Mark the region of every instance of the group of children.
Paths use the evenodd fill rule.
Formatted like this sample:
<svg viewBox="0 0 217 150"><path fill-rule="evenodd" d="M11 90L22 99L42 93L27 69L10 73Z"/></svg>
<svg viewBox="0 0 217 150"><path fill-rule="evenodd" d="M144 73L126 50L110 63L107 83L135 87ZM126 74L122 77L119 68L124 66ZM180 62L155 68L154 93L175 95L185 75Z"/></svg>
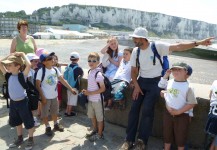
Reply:
<svg viewBox="0 0 217 150"><path fill-rule="evenodd" d="M26 147L26 149L31 149L34 143L33 139L34 123L37 127L37 121L33 116L35 113L30 110L27 104L28 102L28 98L26 92L22 87L18 80L18 73L22 72L24 76L34 83L41 97L39 113L45 125L45 134L49 136L53 135L48 119L48 115L50 114L54 123L54 131L64 132L64 128L57 122L57 118L59 106L57 98L58 96L57 84L59 82L67 88L67 95L68 101L65 116L74 116L77 114L73 111L73 107L77 105L79 89L88 97L88 105L87 116L92 120L93 131L86 135L86 138L92 141L103 139L104 121L103 99L100 94L105 91L104 78L100 64L100 57L98 53L93 52L88 55L88 64L90 69L87 80L87 89L80 89L79 84L79 78L83 76L83 70L78 64L80 57L77 52L72 52L69 59L72 62L67 66L63 76L58 68L58 63L54 63L54 58L58 59L53 52L44 51L37 55L33 54L27 54L27 58L23 52L16 52L6 57L0 61L0 68L3 74L12 74L8 81L8 86L10 98L11 99L10 104L9 123L12 127L16 127L18 137L16 141L9 146L14 147L21 145L23 143L22 124L28 129L29 137ZM159 87L162 88L161 95L165 100L165 109L163 122L164 148L165 150L169 150L173 141L177 144L179 150L184 149L187 140L187 136L190 119L193 114L193 108L197 103L193 90L187 79L192 74L192 68L185 63L182 62L173 64L173 65L160 80ZM131 80L131 73L130 58L132 51L131 47L124 49L123 58L118 49L118 42L113 38L108 41L107 46L100 51L104 54L108 52L110 64L107 67L105 74L115 86L118 81L123 82L128 86ZM217 149L217 120L217 81L214 81L210 92L211 104L206 130L210 134L215 137L212 145L213 149ZM37 71L36 78L35 75L35 71L41 62L41 67ZM111 100L108 99L107 106L111 108ZM168 80L168 76L172 73L173 79ZM24 64L26 69L21 70Z"/></svg>

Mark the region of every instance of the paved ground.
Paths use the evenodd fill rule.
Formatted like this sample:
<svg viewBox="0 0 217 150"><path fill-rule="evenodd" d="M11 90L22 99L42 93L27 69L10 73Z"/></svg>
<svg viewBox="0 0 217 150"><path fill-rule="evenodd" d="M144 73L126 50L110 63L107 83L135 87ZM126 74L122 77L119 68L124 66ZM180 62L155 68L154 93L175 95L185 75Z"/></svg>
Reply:
<svg viewBox="0 0 217 150"><path fill-rule="evenodd" d="M124 140L125 134L125 128L124 128L107 123L106 124L105 130L104 134L105 138L103 141L99 141L92 143L85 139L85 134L89 132L88 130L91 124L89 120L86 115L80 114L78 112L78 116L74 117L64 117L63 115L61 122L65 128L65 132L55 132L55 135L52 137L47 137L44 133L45 127L42 125L35 130L34 136L34 140L35 144L33 149L36 150L108 150L106 149L112 150L116 150L120 148ZM6 101L0 97L0 150L8 149L8 145L13 141L16 136L16 128L11 128L8 124L8 110L6 107ZM149 145L149 149L154 150L158 150L162 149L162 139L151 138ZM26 141L27 138L27 133L24 129L24 135ZM25 145L25 141L24 144L17 149L24 149ZM53 123L50 125L53 126Z"/></svg>

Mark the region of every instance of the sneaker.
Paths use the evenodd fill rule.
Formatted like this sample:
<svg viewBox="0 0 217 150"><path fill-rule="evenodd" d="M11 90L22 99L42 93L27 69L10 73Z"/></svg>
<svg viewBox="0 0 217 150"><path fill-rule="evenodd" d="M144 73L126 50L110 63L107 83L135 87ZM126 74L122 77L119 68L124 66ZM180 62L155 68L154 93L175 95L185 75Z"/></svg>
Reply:
<svg viewBox="0 0 217 150"><path fill-rule="evenodd" d="M106 111L113 109L112 108L112 106L108 106L103 109Z"/></svg>
<svg viewBox="0 0 217 150"><path fill-rule="evenodd" d="M119 150L130 150L133 146L133 142L125 141Z"/></svg>
<svg viewBox="0 0 217 150"><path fill-rule="evenodd" d="M19 139L18 139L14 141L14 142L9 145L9 148L12 148L20 146L23 142L23 138Z"/></svg>
<svg viewBox="0 0 217 150"><path fill-rule="evenodd" d="M143 141L144 140L139 139L138 140L135 146L135 150L145 150L145 145Z"/></svg>
<svg viewBox="0 0 217 150"><path fill-rule="evenodd" d="M57 124L54 125L54 131L58 131L63 132L64 130L63 126L57 123Z"/></svg>
<svg viewBox="0 0 217 150"><path fill-rule="evenodd" d="M40 122L38 121L34 121L34 126L36 127L40 126Z"/></svg>
<svg viewBox="0 0 217 150"><path fill-rule="evenodd" d="M91 135L93 136L89 137L89 141L92 142L99 140L103 140L104 138L104 136L102 134L101 136L97 134L94 134L96 135Z"/></svg>
<svg viewBox="0 0 217 150"><path fill-rule="evenodd" d="M29 140L28 141L26 147L25 145L25 150L31 150L33 146L34 142Z"/></svg>
<svg viewBox="0 0 217 150"><path fill-rule="evenodd" d="M77 113L73 112L69 113L71 114L65 113L64 114L66 117L77 116Z"/></svg>
<svg viewBox="0 0 217 150"><path fill-rule="evenodd" d="M51 127L47 127L45 133L47 136L52 136L53 134L52 129L51 131Z"/></svg>
<svg viewBox="0 0 217 150"><path fill-rule="evenodd" d="M88 138L89 138L97 133L97 131L96 130L92 130L88 135L87 133L85 137Z"/></svg>

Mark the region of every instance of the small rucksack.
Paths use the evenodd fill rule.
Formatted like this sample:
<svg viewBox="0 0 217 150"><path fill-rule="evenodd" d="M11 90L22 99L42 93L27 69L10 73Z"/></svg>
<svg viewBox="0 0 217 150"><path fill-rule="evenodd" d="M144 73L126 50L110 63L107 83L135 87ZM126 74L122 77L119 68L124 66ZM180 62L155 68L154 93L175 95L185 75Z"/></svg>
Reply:
<svg viewBox="0 0 217 150"><path fill-rule="evenodd" d="M24 89L26 89L27 96L29 100L29 108L32 110L36 110L38 108L39 94L38 90L36 88L32 83L32 82L27 79L26 82L24 76L22 72L21 72L19 73L18 74L18 80L20 84L21 84ZM4 85L5 86L5 90L3 90L7 93L4 93L4 97L6 98L7 102L7 106L9 109L9 104L8 100L10 97L9 98L8 87L8 81L10 77L13 74L9 73L6 73L5 77L6 81Z"/></svg>
<svg viewBox="0 0 217 150"><path fill-rule="evenodd" d="M153 64L154 66L156 63L156 57L158 58L162 67L162 68L161 76L165 76L164 75L169 68L169 61L167 56L163 56L163 62L162 59L157 50L155 44L155 42L152 42L151 45L152 52L154 53ZM139 57L140 53L140 48L138 48L137 53L136 61L136 65L139 69L140 67Z"/></svg>
<svg viewBox="0 0 217 150"><path fill-rule="evenodd" d="M74 72L75 69L79 67L76 65L72 68L72 67L69 66L71 65L68 65L64 73L64 79L66 79L70 86L74 88L75 88L76 82L77 84L78 79L75 79Z"/></svg>

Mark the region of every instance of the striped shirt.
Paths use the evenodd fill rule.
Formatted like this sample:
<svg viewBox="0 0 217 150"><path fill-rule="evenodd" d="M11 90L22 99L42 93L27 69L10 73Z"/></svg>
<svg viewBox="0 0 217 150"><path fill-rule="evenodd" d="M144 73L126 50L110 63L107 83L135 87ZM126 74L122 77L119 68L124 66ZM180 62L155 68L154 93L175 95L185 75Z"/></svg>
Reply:
<svg viewBox="0 0 217 150"><path fill-rule="evenodd" d="M101 69L99 68L95 68L97 69L90 70L89 74L88 75L88 85L87 90L90 91L95 91L99 89L98 85L96 84L99 83L104 82L104 77L103 77L101 72L98 73L96 79L95 77L95 73L96 75L97 71L101 71ZM101 99L100 94L93 94L95 95L90 95L88 96L88 100L92 102L99 102Z"/></svg>

